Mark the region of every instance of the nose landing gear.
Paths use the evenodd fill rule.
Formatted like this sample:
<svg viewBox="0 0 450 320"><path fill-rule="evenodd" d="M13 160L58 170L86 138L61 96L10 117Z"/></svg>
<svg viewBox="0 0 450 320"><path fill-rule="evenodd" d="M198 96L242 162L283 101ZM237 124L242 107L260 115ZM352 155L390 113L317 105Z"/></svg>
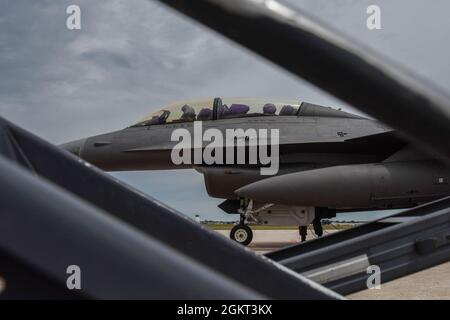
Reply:
<svg viewBox="0 0 450 320"><path fill-rule="evenodd" d="M235 241L243 245L247 246L252 241L253 237L253 233L251 229L247 224L250 221L257 223L259 222L257 218L253 215L258 213L261 211L270 208L274 204L266 204L259 208L253 210L253 200L249 199L240 199L240 208L238 211L240 215L240 220L239 224L233 227L230 232L230 238Z"/></svg>
<svg viewBox="0 0 450 320"><path fill-rule="evenodd" d="M231 239L245 246L246 246L251 243L251 242L253 238L253 233L251 229L248 225L240 223L240 224L236 225L231 229L230 236Z"/></svg>

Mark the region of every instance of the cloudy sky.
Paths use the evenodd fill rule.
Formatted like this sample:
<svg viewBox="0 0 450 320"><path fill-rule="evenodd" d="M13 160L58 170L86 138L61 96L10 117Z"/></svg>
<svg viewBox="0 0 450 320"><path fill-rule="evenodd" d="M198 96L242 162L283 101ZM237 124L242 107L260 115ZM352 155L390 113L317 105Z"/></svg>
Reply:
<svg viewBox="0 0 450 320"><path fill-rule="evenodd" d="M53 143L60 143L87 136L123 128L161 105L175 101L215 96L260 97L301 100L353 110L343 103L285 72L182 16L153 1L143 0L39 0L2 0L0 15L0 115ZM289 0L284 2L301 9L352 38L377 51L450 92L450 18L450 0L371 0ZM228 219L216 206L222 200L210 199L206 194L201 175L193 171L177 171L114 173L117 177L189 215L200 214L201 218ZM371 4L380 5L382 12L382 30L369 31L366 27L366 8ZM66 25L66 8L73 3L81 7L82 30L67 30Z"/></svg>

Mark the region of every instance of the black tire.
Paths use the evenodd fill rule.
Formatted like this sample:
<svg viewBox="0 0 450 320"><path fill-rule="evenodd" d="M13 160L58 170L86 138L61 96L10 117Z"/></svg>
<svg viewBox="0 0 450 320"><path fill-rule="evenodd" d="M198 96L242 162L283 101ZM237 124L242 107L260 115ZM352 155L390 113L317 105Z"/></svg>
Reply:
<svg viewBox="0 0 450 320"><path fill-rule="evenodd" d="M314 219L313 224L314 231L315 233L318 237L322 237L323 233L323 228L320 219Z"/></svg>
<svg viewBox="0 0 450 320"><path fill-rule="evenodd" d="M308 232L307 226L299 226L299 231L301 242L305 242L306 240L307 234L307 230Z"/></svg>
<svg viewBox="0 0 450 320"><path fill-rule="evenodd" d="M250 227L246 225L242 224L238 224L233 227L230 232L230 239L231 239L245 246L246 246L251 243L251 242L253 238L253 233Z"/></svg>

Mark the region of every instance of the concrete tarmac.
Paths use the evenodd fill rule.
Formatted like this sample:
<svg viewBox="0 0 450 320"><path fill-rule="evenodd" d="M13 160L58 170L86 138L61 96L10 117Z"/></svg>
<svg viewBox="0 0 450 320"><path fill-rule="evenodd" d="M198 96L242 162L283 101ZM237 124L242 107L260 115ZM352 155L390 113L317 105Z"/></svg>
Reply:
<svg viewBox="0 0 450 320"><path fill-rule="evenodd" d="M282 248L288 246L300 243L299 230L254 230L254 235L252 243L248 246L257 252L262 254ZM308 240L314 239L316 237L313 232L309 231L308 230L307 239ZM218 230L219 233L229 238L229 230ZM335 230L324 230L324 234L336 232Z"/></svg>
<svg viewBox="0 0 450 320"><path fill-rule="evenodd" d="M351 299L368 300L417 300L422 299L445 300L450 300L450 262L398 279L381 285L381 289L366 290L349 295L347 298ZM299 235L298 230L254 230L254 238L249 247L257 252L262 254L288 246L299 243ZM229 237L229 230L218 230L220 234ZM315 236L309 229L307 239L313 239ZM324 233L329 233L336 232L336 230L324 230Z"/></svg>

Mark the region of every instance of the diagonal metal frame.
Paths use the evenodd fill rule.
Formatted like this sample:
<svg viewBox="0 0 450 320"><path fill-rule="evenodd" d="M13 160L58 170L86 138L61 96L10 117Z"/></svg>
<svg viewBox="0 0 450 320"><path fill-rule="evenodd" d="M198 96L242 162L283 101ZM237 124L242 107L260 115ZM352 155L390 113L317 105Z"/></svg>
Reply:
<svg viewBox="0 0 450 320"><path fill-rule="evenodd" d="M101 298L131 297L136 298L221 298L334 299L338 296L304 277L291 272L286 268L230 241L150 197L137 191L69 153L38 138L0 117L0 171L2 191L0 195L0 248L12 255L59 281L67 278L63 267L72 264L80 264L85 272L86 292L90 297ZM50 254L59 259L48 259Z"/></svg>
<svg viewBox="0 0 450 320"><path fill-rule="evenodd" d="M265 255L289 268L310 278L341 294L347 294L367 289L367 280L369 276L367 268L373 265L378 266L382 283L386 282L450 261L450 196L443 199L396 214L347 230L342 231L298 245L291 246Z"/></svg>
<svg viewBox="0 0 450 320"><path fill-rule="evenodd" d="M0 223L0 250L4 256L13 257L2 262L0 270L7 283L5 292L0 297L5 298L36 298L36 290L43 291L38 298L54 298L58 299L78 294L82 298L111 299L125 298L144 299L196 298L201 299L253 299L264 297L251 290L173 250L166 245L126 225L50 183L33 175L7 160L0 157L0 168L2 182ZM75 265L81 268L82 291L71 291L65 286L69 275L65 272L70 265ZM10 273L19 266L22 271L18 274ZM31 284L27 283L29 277L34 280ZM42 286L35 284L39 279ZM22 288L18 293L17 285ZM30 272L22 272L27 268Z"/></svg>

